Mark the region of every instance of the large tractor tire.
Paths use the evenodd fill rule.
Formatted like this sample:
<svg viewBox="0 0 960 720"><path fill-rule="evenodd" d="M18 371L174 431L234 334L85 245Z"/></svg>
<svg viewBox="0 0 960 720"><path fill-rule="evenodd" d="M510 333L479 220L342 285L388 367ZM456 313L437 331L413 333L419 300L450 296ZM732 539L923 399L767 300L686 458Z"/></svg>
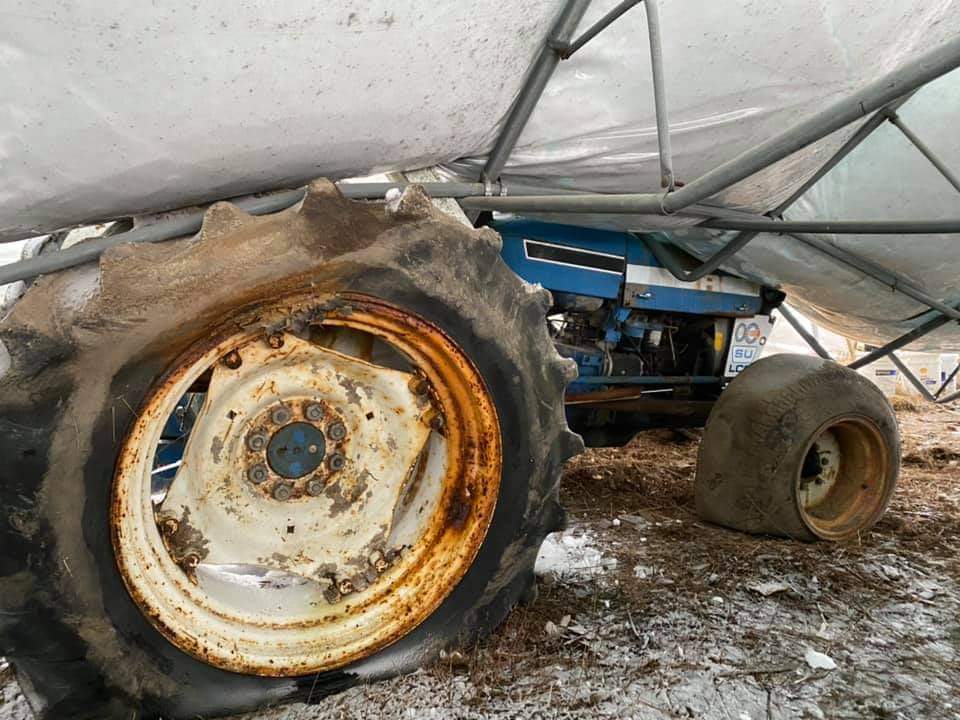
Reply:
<svg viewBox="0 0 960 720"><path fill-rule="evenodd" d="M857 373L833 362L806 356L784 354L764 358L747 368L725 389L710 414L701 442L695 484L697 514L707 521L749 533L775 535L801 540L840 540L854 536L873 525L883 515L895 488L900 466L900 448L897 421L889 401L875 385Z"/></svg>
<svg viewBox="0 0 960 720"><path fill-rule="evenodd" d="M420 189L409 189L394 207L346 201L329 182L317 181L296 209L255 218L224 202L210 207L198 236L156 245L126 245L109 250L99 262L38 279L0 326L4 355L0 360L0 652L8 656L39 719L211 717L289 700L315 701L351 685L413 670L447 648L471 642L494 627L532 587L534 560L543 537L563 522L557 495L561 463L583 447L565 424L562 395L574 369L553 350L544 319L550 295L519 280L499 258L499 237L490 230L474 230L436 213ZM179 441L183 458L166 466L161 456ZM185 437L168 435L178 421Z"/></svg>

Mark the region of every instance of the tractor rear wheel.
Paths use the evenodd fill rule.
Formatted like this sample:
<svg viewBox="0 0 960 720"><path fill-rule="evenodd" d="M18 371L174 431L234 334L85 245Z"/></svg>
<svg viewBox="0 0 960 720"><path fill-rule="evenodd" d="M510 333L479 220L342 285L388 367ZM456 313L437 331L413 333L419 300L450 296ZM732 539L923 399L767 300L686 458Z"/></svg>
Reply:
<svg viewBox="0 0 960 720"><path fill-rule="evenodd" d="M533 583L533 565L541 540L562 521L557 495L561 463L583 446L565 425L562 397L573 370L552 348L544 319L550 295L523 283L499 259L499 236L488 230L472 230L436 213L422 191L410 188L393 208L347 201L327 182L317 181L298 208L257 219L223 203L210 207L199 236L153 246L117 246L92 265L37 280L0 326L7 357L0 367L0 496L7 522L0 528L0 648L10 659L39 718L211 717L284 700L315 700L354 684L415 669L447 648L472 641L498 624Z"/></svg>
<svg viewBox="0 0 960 720"><path fill-rule="evenodd" d="M873 525L883 514L895 489L900 463L900 448L897 421L889 401L875 385L857 373L833 362L807 356L783 354L762 359L750 366L725 389L710 414L701 442L695 484L697 513L705 520L749 533L778 535L803 540L840 540L854 536Z"/></svg>

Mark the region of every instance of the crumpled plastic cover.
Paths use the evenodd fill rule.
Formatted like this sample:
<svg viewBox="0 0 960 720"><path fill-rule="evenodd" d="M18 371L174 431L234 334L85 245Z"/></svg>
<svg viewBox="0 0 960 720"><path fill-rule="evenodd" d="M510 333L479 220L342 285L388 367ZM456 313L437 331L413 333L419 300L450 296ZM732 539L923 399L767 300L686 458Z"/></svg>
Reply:
<svg viewBox="0 0 960 720"><path fill-rule="evenodd" d="M675 175L688 182L809 116L960 32L960 2L949 0L888 3L744 0L725 2L667 2L660 2L665 75ZM600 192L658 192L661 184L645 10L640 3L557 69L505 169L505 181ZM724 269L786 290L798 307L828 328L873 344L885 342L923 321L924 306L787 237L761 235ZM928 219L960 217L960 195L892 125L886 124L785 213L788 219ZM847 236L824 237L907 277L940 300L960 301L960 237L953 235L915 236ZM762 213L773 209L819 168L856 128L851 126L751 177L712 199L730 207ZM960 73L954 72L918 92L900 111L905 122L960 175L960 135L955 128L960 112ZM702 258L717 250L733 234L681 228L695 220L644 216L556 215L547 219L613 228L672 230L673 241ZM960 339L953 323L911 349L959 347ZM445 170L460 177L476 178L485 158L472 156L447 165ZM615 5L615 1L595 2L581 24L581 31Z"/></svg>
<svg viewBox="0 0 960 720"><path fill-rule="evenodd" d="M326 3L118 3L113 0L76 0L69 2L10 0L0 12L0 164L0 239L14 239L84 222L187 205L248 192L298 185L315 176L336 177L441 164L451 174L474 179L528 67L561 5L561 0L514 0L510 3L332 0ZM662 0L661 17L674 167L679 180L691 180L960 32L960 0L910 0L882 3L812 0ZM557 69L504 172L505 181L590 191L657 192L660 178L645 9L641 2ZM741 253L726 269L786 289L798 306L832 329L873 343L887 340L919 322L923 307L785 237L763 236ZM959 196L891 126L883 128L789 211L788 217L872 219L960 216ZM827 237L910 278L939 298L956 300L960 258L954 236L910 237ZM717 196L716 202L756 212L768 211L813 173L853 131L852 127L789 157ZM959 79L950 76L918 93L901 112L917 133L960 173ZM725 235L686 228L689 219L590 216L576 222L631 229L672 228L675 242L701 257L718 247ZM617 0L594 0L579 28L583 30L615 5ZM933 339L942 346L954 344L953 325Z"/></svg>
<svg viewBox="0 0 960 720"><path fill-rule="evenodd" d="M121 2L117 0L3 0L0 13L0 241L125 215L163 210L253 192L300 185L317 176L339 178L391 169L416 169L475 152L489 144L560 6L560 0L441 2L430 0L296 0Z"/></svg>

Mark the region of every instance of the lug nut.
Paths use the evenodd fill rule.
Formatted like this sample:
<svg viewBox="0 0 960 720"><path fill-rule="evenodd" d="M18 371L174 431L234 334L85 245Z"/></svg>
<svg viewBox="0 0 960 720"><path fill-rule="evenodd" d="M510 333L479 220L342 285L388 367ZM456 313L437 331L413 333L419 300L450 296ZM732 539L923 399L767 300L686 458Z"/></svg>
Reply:
<svg viewBox="0 0 960 720"><path fill-rule="evenodd" d="M337 584L337 589L341 595L348 595L354 591L354 586L351 580L347 579L341 579Z"/></svg>
<svg viewBox="0 0 960 720"><path fill-rule="evenodd" d="M414 375L409 382L409 387L412 392L417 395L423 395L427 394L430 388L429 382L424 378Z"/></svg>
<svg viewBox="0 0 960 720"><path fill-rule="evenodd" d="M259 463L249 467L247 474L248 479L255 484L259 484L265 481L268 477L268 469L264 464Z"/></svg>
<svg viewBox="0 0 960 720"><path fill-rule="evenodd" d="M193 553L191 553L184 556L182 562L185 567L192 569L196 568L199 564L200 560L199 556Z"/></svg>
<svg viewBox="0 0 960 720"><path fill-rule="evenodd" d="M369 560L370 564L378 575L383 573L389 566L389 564L384 558L381 552L376 551L370 555Z"/></svg>
<svg viewBox="0 0 960 720"><path fill-rule="evenodd" d="M247 447L254 452L260 452L266 448L268 441L267 435L263 430L257 429L248 434L246 441Z"/></svg>
<svg viewBox="0 0 960 720"><path fill-rule="evenodd" d="M292 418L292 413L286 407L280 406L271 412L271 418L273 422L279 425L283 425L289 422Z"/></svg>
<svg viewBox="0 0 960 720"><path fill-rule="evenodd" d="M160 521L160 528L163 535L170 536L175 534L179 527L178 521L172 517L167 517Z"/></svg>
<svg viewBox="0 0 960 720"><path fill-rule="evenodd" d="M290 499L292 492L292 487L288 484L281 482L274 486L272 494L274 499L282 502Z"/></svg>
<svg viewBox="0 0 960 720"><path fill-rule="evenodd" d="M238 369L242 364L242 359L240 355L236 350L232 350L223 357L222 360L223 364L230 369Z"/></svg>
<svg viewBox="0 0 960 720"><path fill-rule="evenodd" d="M324 415L324 407L317 403L308 403L304 410L304 415L307 420L314 422L321 420Z"/></svg>
<svg viewBox="0 0 960 720"><path fill-rule="evenodd" d="M342 440L346 434L346 429L343 423L338 422L328 426L327 433L330 438L336 441Z"/></svg>
<svg viewBox="0 0 960 720"><path fill-rule="evenodd" d="M331 471L339 471L344 467L345 463L345 459L343 455L338 453L334 453L329 456L328 461L328 466Z"/></svg>
<svg viewBox="0 0 960 720"><path fill-rule="evenodd" d="M306 483L306 492L312 496L318 496L323 492L325 485L321 479L313 478Z"/></svg>
<svg viewBox="0 0 960 720"><path fill-rule="evenodd" d="M269 335L267 339L267 343L271 348L276 349L283 347L284 343L283 333L274 333Z"/></svg>

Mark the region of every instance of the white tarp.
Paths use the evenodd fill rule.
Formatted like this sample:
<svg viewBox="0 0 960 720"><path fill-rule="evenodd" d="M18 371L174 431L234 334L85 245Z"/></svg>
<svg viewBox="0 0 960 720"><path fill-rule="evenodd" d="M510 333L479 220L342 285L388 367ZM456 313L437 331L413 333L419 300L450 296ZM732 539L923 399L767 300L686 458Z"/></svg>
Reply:
<svg viewBox="0 0 960 720"><path fill-rule="evenodd" d="M337 178L384 169L412 169L459 157L487 146L557 12L559 0L462 1L458 0L297 0L123 2L116 0L0 0L0 238L11 238L125 214L171 208L270 188L293 187L319 176Z"/></svg>
<svg viewBox="0 0 960 720"><path fill-rule="evenodd" d="M785 129L960 32L960 2L917 0L895 3L741 0L720 2L663 0L660 7L674 169L678 179L689 181ZM506 180L598 192L657 192L660 172L645 12L641 3L556 71L505 169ZM822 325L868 342L881 343L916 326L925 307L789 238L760 236L725 269L785 289L802 309ZM960 195L892 125L884 125L786 214L787 219L931 219L960 217ZM825 238L898 272L939 299L960 302L960 235L928 236L830 236ZM851 127L799 152L714 198L728 206L759 212L771 210L825 162L853 131ZM960 134L955 129L960 113L960 70L920 90L900 111L906 123L960 175ZM675 230L691 220L656 217L554 215L548 219L627 229L673 228L673 241L703 258L718 249L732 234ZM912 347L960 347L954 325ZM476 177L482 156L450 163L448 170L463 177ZM595 1L580 27L585 28L616 3Z"/></svg>
<svg viewBox="0 0 960 720"><path fill-rule="evenodd" d="M475 178L511 100L561 4L559 0L453 2L332 0L318 5L297 0L286 3L118 3L113 0L73 0L70 4L0 0L0 237L13 238L91 220L179 206L256 190L295 185L318 175L334 177L444 163L447 170ZM896 3L808 0L663 0L661 12L675 170L679 179L689 181L959 32L960 0L908 0ZM660 187L645 10L642 3L559 67L506 168L505 179L582 190L651 192ZM785 238L761 237L729 269L789 290L798 305L824 325L877 343L909 327L922 307ZM791 213L791 217L885 219L960 216L959 197L889 126L837 169ZM837 241L911 278L940 298L958 299L953 284L960 268L953 238L849 237ZM826 160L847 135L840 132L735 186L716 200L755 211L768 211ZM960 138L953 125L960 112L956 77L920 92L902 111L918 133L960 172ZM718 242L700 232L681 232L674 240L701 256ZM664 226L663 219L591 218L587 222L633 228ZM615 0L595 0L581 24L582 30L616 4Z"/></svg>

